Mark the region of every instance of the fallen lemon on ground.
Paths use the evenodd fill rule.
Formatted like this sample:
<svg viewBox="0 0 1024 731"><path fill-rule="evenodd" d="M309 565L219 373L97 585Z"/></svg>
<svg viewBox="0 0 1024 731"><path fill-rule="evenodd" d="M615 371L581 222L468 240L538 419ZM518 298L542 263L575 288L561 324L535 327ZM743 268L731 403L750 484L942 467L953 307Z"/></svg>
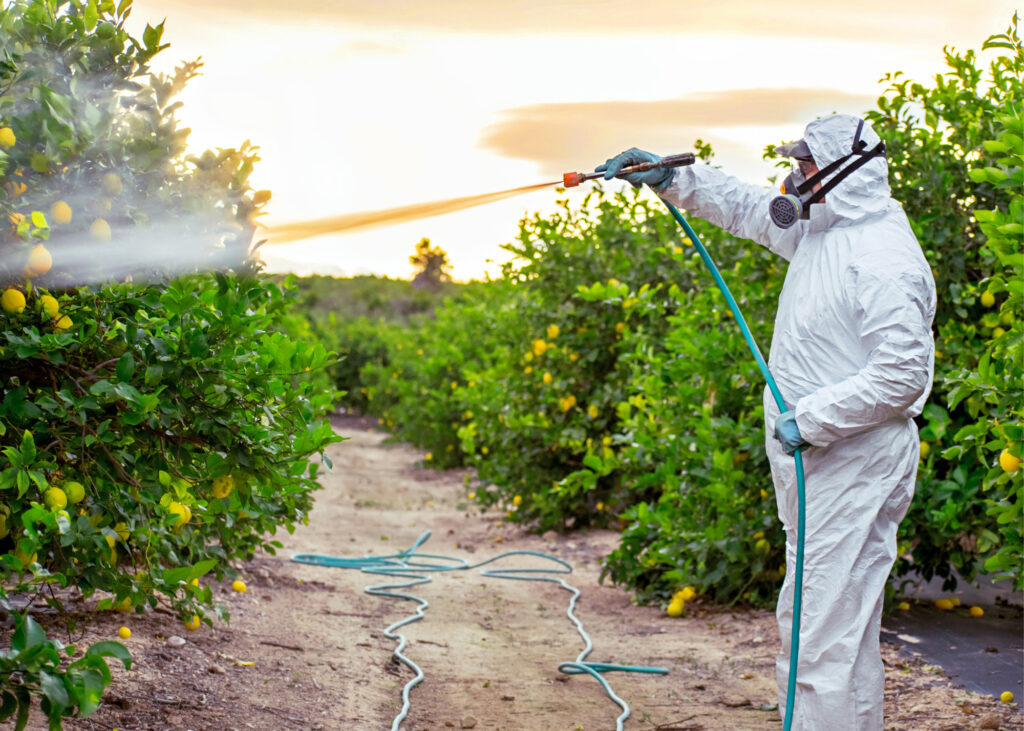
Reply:
<svg viewBox="0 0 1024 731"><path fill-rule="evenodd" d="M910 609L910 604L907 602L900 602L897 606L898 609L902 611L909 611Z"/></svg>
<svg viewBox="0 0 1024 731"><path fill-rule="evenodd" d="M1005 472L1012 473L1018 471L1021 465L1021 459L1012 455L1008 449L1004 449L1000 456L999 462L1001 467Z"/></svg>
<svg viewBox="0 0 1024 731"><path fill-rule="evenodd" d="M59 224L65 225L70 223L72 219L72 208L65 201L57 201L51 208L51 214L55 222Z"/></svg>
<svg viewBox="0 0 1024 731"><path fill-rule="evenodd" d="M187 630L192 631L196 630L200 625L200 620L199 616L194 614L190 620L183 621L183 625Z"/></svg>
<svg viewBox="0 0 1024 731"><path fill-rule="evenodd" d="M680 599L674 598L670 603L667 609L667 612L670 617L680 617L684 613L685 603Z"/></svg>
<svg viewBox="0 0 1024 731"><path fill-rule="evenodd" d="M979 618L984 616L984 611L981 607L977 606L973 606L969 608L969 613L971 617Z"/></svg>
<svg viewBox="0 0 1024 731"><path fill-rule="evenodd" d="M125 626L121 626L117 632L119 638L124 639L129 639L131 636L131 630Z"/></svg>
<svg viewBox="0 0 1024 731"><path fill-rule="evenodd" d="M1013 693L1009 691L1005 691L1000 695L1000 700L1005 703L1012 703L1014 699Z"/></svg>
<svg viewBox="0 0 1024 731"><path fill-rule="evenodd" d="M8 288L0 297L0 306L7 314L14 314L22 312L25 309L26 303L25 297L23 293L13 288Z"/></svg>
<svg viewBox="0 0 1024 731"><path fill-rule="evenodd" d="M940 599L935 601L935 606L939 609L945 611L952 610L954 606L951 600L947 599Z"/></svg>
<svg viewBox="0 0 1024 731"><path fill-rule="evenodd" d="M32 249L29 255L27 263L27 268L36 276L40 276L45 274L52 268L52 257L50 253L43 244L39 244Z"/></svg>
<svg viewBox="0 0 1024 731"><path fill-rule="evenodd" d="M692 599L696 596L696 592L691 586L687 586L682 589L674 595L674 598L678 598L684 601L688 601Z"/></svg>
<svg viewBox="0 0 1024 731"><path fill-rule="evenodd" d="M232 584L232 590L239 593L247 593L247 586L243 581L239 580L235 580Z"/></svg>

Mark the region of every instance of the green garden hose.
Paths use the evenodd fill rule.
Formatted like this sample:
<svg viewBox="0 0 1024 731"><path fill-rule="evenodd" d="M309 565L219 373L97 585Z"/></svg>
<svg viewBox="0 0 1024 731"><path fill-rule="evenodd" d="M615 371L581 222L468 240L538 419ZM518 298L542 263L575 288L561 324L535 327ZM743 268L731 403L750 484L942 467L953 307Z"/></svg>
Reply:
<svg viewBox="0 0 1024 731"><path fill-rule="evenodd" d="M797 481L798 511L796 562L794 574L794 597L787 693L784 721L784 731L789 731L792 723L799 651L805 524L805 485L804 470L801 450L797 449L794 455ZM782 395L748 327L736 302L713 260L688 222L672 204L663 200L670 212L691 240L724 296L731 311L766 381L780 412L785 412L787 407Z"/></svg>
<svg viewBox="0 0 1024 731"><path fill-rule="evenodd" d="M423 533L409 549L392 555L349 558L309 554L295 554L291 560L305 564L361 570L365 573L404 578L405 582L372 585L364 590L369 594L409 600L418 603L416 612L384 629L385 636L399 643L393 655L417 675L404 686L402 693L403 707L391 724L392 731L397 731L410 710L409 692L424 679L424 674L417 664L403 654L408 638L394 630L423 618L429 602L412 594L399 593L392 590L412 587L433 580L425 574L478 568L510 556L521 555L541 558L559 564L554 568L516 568L483 570L480 575L496 578L526 581L543 581L556 583L573 594L566 612L586 646L574 661L561 663L557 668L564 674L588 674L597 679L606 693L622 710L616 721L616 731L622 731L623 723L630 714L629 705L616 695L601 673L617 671L667 675L667 668L623 665L590 662L586 660L594 645L573 611L581 592L561 578L537 574L568 574L573 571L571 565L556 557L540 552L519 550L506 552L472 565L460 558L435 554L417 553L417 549L432 535L429 530Z"/></svg>

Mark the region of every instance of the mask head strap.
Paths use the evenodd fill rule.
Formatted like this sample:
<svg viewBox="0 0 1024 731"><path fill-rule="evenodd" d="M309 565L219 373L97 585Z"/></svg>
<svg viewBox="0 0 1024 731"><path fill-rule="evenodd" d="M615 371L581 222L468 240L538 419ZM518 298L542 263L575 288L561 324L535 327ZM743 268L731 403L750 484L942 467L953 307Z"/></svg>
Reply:
<svg viewBox="0 0 1024 731"><path fill-rule="evenodd" d="M886 149L885 141L881 141L869 151L865 151L867 144L860 136L865 121L861 119L858 124L853 141L851 152L845 156L834 161L798 187L798 191L801 195L805 194L826 177L836 171L848 160L856 155L861 158L841 171L833 180L823 186L808 199L807 205L818 202L848 176L877 156L884 156Z"/></svg>

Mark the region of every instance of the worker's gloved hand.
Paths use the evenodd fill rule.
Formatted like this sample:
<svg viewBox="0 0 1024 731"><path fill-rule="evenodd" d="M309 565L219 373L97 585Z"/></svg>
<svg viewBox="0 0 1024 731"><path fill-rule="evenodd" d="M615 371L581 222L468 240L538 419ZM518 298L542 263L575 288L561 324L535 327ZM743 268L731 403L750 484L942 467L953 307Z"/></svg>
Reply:
<svg viewBox="0 0 1024 731"><path fill-rule="evenodd" d="M796 422L796 414L794 410L788 410L780 415L777 419L774 426L774 436L781 444L784 452L788 455L792 455L796 450L810 445L801 435Z"/></svg>
<svg viewBox="0 0 1024 731"><path fill-rule="evenodd" d="M606 163L595 168L595 172L604 172L604 180L610 180L618 175L623 168L645 162L656 162L660 160L659 156L636 148L632 148L610 159ZM623 175L622 179L627 180L633 187L638 188L645 184L657 189L671 181L675 171L670 168L656 168L648 171Z"/></svg>

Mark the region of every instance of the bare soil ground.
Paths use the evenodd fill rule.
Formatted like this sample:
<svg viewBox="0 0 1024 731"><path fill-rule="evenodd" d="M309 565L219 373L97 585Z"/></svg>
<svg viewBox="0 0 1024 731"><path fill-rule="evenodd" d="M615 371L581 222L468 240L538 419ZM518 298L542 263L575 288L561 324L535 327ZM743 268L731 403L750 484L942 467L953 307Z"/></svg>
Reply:
<svg viewBox="0 0 1024 731"><path fill-rule="evenodd" d="M126 642L135 660L130 674L114 667L115 681L99 710L90 719L66 721L65 728L85 731L189 729L194 731L387 729L401 706L401 689L413 673L392 661L393 642L383 637L381 629L411 613L412 602L367 596L362 589L382 579L353 571L297 564L288 559L296 551L352 556L389 554L409 547L425 529L434 534L421 551L462 556L473 562L509 550L545 551L570 561L576 570L567 580L582 591L577 613L595 644L589 660L667 667L668 676L608 674L612 687L633 709L626 730L782 729L775 703L774 662L778 641L773 615L760 611L724 611L692 602L684 618L672 619L656 607L634 607L625 591L597 583L601 559L617 540L609 530L540 537L466 506L464 472L424 470L420 451L390 443L366 422L346 418L335 425L349 440L330 449L335 470L325 477L309 526L280 539L286 544L279 556L264 556L242 567L250 591L234 594L227 584L214 589L231 612L231 623L186 633L176 616L158 611L142 615L98 614L85 629L85 642L114 637L119 626L126 623L134 634ZM556 585L485 578L475 571L446 573L412 591L431 601L424 620L406 627L408 654L425 670L426 680L412 691L412 709L401 729L415 731L469 728L510 731L613 730L619 710L590 676L564 676L556 669L561 662L575 660L584 646L566 615L569 594ZM901 658L893 645L886 645L886 728L901 731L1024 728L1017 709L952 686L940 668ZM187 643L175 649L165 642L170 635L186 636ZM44 729L43 719L36 713L30 728Z"/></svg>

